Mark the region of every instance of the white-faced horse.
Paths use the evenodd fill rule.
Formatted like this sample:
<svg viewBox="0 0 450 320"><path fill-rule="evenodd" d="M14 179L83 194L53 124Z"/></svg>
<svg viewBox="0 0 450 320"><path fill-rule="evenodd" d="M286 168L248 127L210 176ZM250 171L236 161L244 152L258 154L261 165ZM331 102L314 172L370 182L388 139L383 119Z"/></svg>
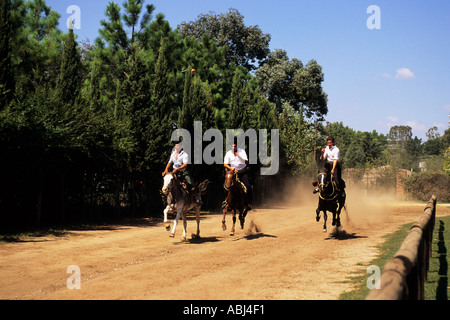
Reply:
<svg viewBox="0 0 450 320"><path fill-rule="evenodd" d="M200 220L201 195L205 193L210 180L206 180L198 185L194 192L189 192L184 189L178 179L170 173L169 173L164 176L164 183L162 191L167 197L167 206L164 211L164 218L165 226L168 231L170 230L170 225L168 222L168 213L177 212L173 227L169 237L174 237L177 225L180 218L183 218L183 229L182 240L185 241L186 237L187 222L186 215L187 211L193 209L195 210L197 225L197 230L196 234L192 234L192 238L200 238L200 228L199 230Z"/></svg>

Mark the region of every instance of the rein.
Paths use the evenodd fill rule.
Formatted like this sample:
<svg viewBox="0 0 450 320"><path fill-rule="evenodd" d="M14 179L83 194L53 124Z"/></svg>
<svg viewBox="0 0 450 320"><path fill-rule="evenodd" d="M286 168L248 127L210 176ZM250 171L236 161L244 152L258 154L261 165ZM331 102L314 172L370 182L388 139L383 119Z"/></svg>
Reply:
<svg viewBox="0 0 450 320"><path fill-rule="evenodd" d="M226 191L228 191L235 185L235 181L237 180L232 180L232 182L230 186L228 187L226 186L226 182L224 182L223 186ZM233 176L235 177L238 175L235 173L233 173Z"/></svg>
<svg viewBox="0 0 450 320"><path fill-rule="evenodd" d="M324 190L329 187L330 183L331 183L332 188L332 192L329 194L322 194L322 191L319 192L319 197L323 200L328 201L335 200L337 196L335 183L333 180L333 174L331 174L331 177L329 181L326 182L328 183L319 183L319 186L324 186L323 190ZM327 176L327 174L323 172L318 174L320 175L318 176L323 175Z"/></svg>

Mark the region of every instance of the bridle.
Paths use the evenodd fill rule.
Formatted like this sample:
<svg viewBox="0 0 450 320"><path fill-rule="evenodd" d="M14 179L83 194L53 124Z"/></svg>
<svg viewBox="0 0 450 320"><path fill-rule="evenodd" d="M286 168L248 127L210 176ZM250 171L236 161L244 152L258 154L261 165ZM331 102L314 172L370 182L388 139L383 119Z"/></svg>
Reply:
<svg viewBox="0 0 450 320"><path fill-rule="evenodd" d="M333 174L331 174L330 179L327 179L328 175L328 174L324 172L320 172L318 176L318 184L320 192L319 193L319 197L323 200L334 200L337 196L336 188L335 184L333 180ZM330 194L325 194L325 190L330 186L331 183L332 191Z"/></svg>
<svg viewBox="0 0 450 320"><path fill-rule="evenodd" d="M226 173L225 177L224 186L223 184L225 190L228 191L234 186L236 181L235 176L236 178L237 173L233 173L229 172L227 173ZM230 175L231 175L230 179L231 181L231 183L228 187L226 184L227 176Z"/></svg>
<svg viewBox="0 0 450 320"><path fill-rule="evenodd" d="M178 175L175 173L169 173L164 177L171 176L172 176L172 178L168 184L167 187L167 191L165 194L164 191L164 186L162 191L163 193L163 194L168 195L172 190L174 186L175 182L179 181L178 180Z"/></svg>

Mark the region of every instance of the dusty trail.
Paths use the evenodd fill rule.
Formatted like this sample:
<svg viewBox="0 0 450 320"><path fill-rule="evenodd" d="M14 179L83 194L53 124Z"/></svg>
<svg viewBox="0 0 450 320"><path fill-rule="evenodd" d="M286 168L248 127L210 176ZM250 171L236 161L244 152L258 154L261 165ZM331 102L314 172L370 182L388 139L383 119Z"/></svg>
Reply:
<svg viewBox="0 0 450 320"><path fill-rule="evenodd" d="M355 271L367 268L367 263L377 255L375 247L383 241L382 236L394 231L404 223L416 221L426 205L401 204L383 200L367 198L359 203L349 200L349 221L343 213L342 220L346 235L340 238L332 237L331 219L328 220L328 233L322 233L322 222L315 222L315 201L295 207L274 207L254 210L247 218L247 229L254 222L261 231L237 229L235 237L228 236L231 225L231 216L227 217L228 232L221 231L221 215L203 215L200 227L202 240L180 242L181 225L174 239L170 239L162 224L133 226L113 226L104 230L98 229L71 231L69 235L61 238L52 237L32 239L23 242L0 244L0 299L107 299L196 300L221 299L225 300L308 299L337 299L340 293L352 287L344 281ZM65 272L70 265L78 265L81 270L81 290L68 290L66 283L70 275ZM450 215L449 206L438 207L439 215ZM188 223L188 232L195 232L195 222L190 215Z"/></svg>

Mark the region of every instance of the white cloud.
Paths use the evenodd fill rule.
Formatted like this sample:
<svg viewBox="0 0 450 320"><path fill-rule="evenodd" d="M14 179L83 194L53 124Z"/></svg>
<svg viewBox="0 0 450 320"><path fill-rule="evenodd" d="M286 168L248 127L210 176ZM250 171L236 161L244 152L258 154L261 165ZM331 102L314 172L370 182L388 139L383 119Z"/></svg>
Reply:
<svg viewBox="0 0 450 320"><path fill-rule="evenodd" d="M396 71L395 79L401 80L405 80L412 79L416 77L414 73L408 68L401 68Z"/></svg>
<svg viewBox="0 0 450 320"><path fill-rule="evenodd" d="M391 78L391 75L388 73L384 72L382 75L382 77L387 78Z"/></svg>
<svg viewBox="0 0 450 320"><path fill-rule="evenodd" d="M414 120L412 121L408 121L404 124L411 127L413 132L421 132L419 133L427 132L429 128L425 125Z"/></svg>
<svg viewBox="0 0 450 320"><path fill-rule="evenodd" d="M393 116L388 116L387 118L388 122L392 124L397 123L398 123L399 119Z"/></svg>

